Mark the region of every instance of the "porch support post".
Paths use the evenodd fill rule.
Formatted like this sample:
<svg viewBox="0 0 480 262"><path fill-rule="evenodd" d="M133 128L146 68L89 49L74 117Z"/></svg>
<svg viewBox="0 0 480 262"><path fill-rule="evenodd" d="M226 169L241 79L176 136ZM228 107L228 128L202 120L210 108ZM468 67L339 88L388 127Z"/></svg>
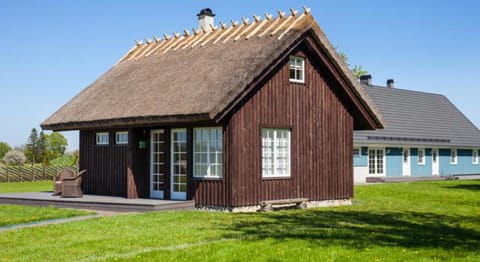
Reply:
<svg viewBox="0 0 480 262"><path fill-rule="evenodd" d="M134 132L132 128L131 127L128 131L128 140L127 161L127 198L137 198L139 197L135 180L134 165L134 159L135 149L137 142Z"/></svg>

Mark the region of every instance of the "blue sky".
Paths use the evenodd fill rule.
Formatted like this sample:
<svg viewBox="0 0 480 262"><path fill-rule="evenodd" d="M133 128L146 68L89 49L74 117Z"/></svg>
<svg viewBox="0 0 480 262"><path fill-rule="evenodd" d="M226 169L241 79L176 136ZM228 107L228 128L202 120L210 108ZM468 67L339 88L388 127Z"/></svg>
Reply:
<svg viewBox="0 0 480 262"><path fill-rule="evenodd" d="M279 9L286 11L291 7L300 10L303 4L311 7L313 15L331 42L347 55L351 64L361 65L372 74L374 84L384 85L387 79L393 78L397 88L416 90L444 94L478 127L480 123L479 103L480 87L478 77L480 73L480 1L448 1L444 0L400 1L356 1L338 0L306 1L177 1L45 1L0 0L0 140L15 146L25 143L32 127L36 127L75 95L105 72L134 45L134 40L175 32L198 27L196 15L201 8L211 7L216 15L216 23L265 13L275 13ZM71 149L78 148L78 132L66 132Z"/></svg>

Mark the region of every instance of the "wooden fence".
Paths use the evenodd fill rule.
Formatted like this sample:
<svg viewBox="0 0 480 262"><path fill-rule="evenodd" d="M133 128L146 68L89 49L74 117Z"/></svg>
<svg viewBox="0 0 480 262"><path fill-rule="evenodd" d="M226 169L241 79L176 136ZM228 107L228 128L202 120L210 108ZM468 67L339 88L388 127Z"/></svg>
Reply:
<svg viewBox="0 0 480 262"><path fill-rule="evenodd" d="M78 167L71 167L49 166L37 166L39 167L31 166L0 166L0 182L19 182L36 181L53 180L53 177L59 172L67 168L71 168L77 171Z"/></svg>

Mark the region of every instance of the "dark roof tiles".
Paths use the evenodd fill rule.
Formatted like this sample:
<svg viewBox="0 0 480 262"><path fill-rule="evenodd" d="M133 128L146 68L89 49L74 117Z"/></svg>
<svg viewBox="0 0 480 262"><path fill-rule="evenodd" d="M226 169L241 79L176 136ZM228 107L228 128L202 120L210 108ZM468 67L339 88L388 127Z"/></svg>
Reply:
<svg viewBox="0 0 480 262"><path fill-rule="evenodd" d="M354 140L356 144L380 144L403 145L467 147L480 147L480 132L476 126L457 108L443 95L401 89L376 86L364 86L365 91L380 111L384 118L386 126L384 129L371 131L354 131Z"/></svg>

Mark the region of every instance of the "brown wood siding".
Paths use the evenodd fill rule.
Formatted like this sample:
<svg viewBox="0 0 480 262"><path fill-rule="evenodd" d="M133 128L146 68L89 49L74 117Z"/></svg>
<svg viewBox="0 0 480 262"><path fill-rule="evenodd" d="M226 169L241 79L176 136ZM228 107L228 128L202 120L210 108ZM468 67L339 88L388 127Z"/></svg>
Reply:
<svg viewBox="0 0 480 262"><path fill-rule="evenodd" d="M228 150L228 176L230 180L232 198L230 202L232 206L254 205L263 200L305 197L311 200L345 199L353 196L353 165L352 155L353 133L353 118L349 110L350 106L345 103L345 95L332 73L318 60L312 61L309 49L302 45L294 53L305 58L305 84L289 83L289 75L288 56L263 84L262 82L245 100L230 117L225 136L228 143L224 150ZM291 177L284 179L262 179L262 171L261 126L270 127L291 127Z"/></svg>
<svg viewBox="0 0 480 262"><path fill-rule="evenodd" d="M127 153L128 149L127 145L115 145L115 132L109 132L110 145L96 145L96 132L106 132L103 130L99 131L80 131L80 143L79 147L80 151L80 170L86 169L87 173L84 177L82 183L83 192L87 194L120 196L127 197Z"/></svg>
<svg viewBox="0 0 480 262"><path fill-rule="evenodd" d="M190 178L189 180L191 186L189 186L189 196L193 196L196 206L206 205L225 206L231 206L230 201L230 197L228 187L229 183L229 174L227 173L228 167L228 161L227 157L228 149L228 143L226 134L227 128L223 126L223 164L222 172L223 178L221 179L203 179L193 178L192 167L188 173ZM192 146L190 145L188 150L193 150ZM189 129L191 134L193 131L193 129ZM218 126L214 124L208 126ZM188 158L193 160L191 156ZM189 138L193 138L190 135Z"/></svg>
<svg viewBox="0 0 480 262"><path fill-rule="evenodd" d="M127 174L128 178L127 185L128 190L127 195L128 198L150 198L150 186L149 165L150 149L148 135L147 131L142 128L134 128L129 130L129 138L127 160L128 171ZM140 141L145 141L145 148L140 148L139 145Z"/></svg>

